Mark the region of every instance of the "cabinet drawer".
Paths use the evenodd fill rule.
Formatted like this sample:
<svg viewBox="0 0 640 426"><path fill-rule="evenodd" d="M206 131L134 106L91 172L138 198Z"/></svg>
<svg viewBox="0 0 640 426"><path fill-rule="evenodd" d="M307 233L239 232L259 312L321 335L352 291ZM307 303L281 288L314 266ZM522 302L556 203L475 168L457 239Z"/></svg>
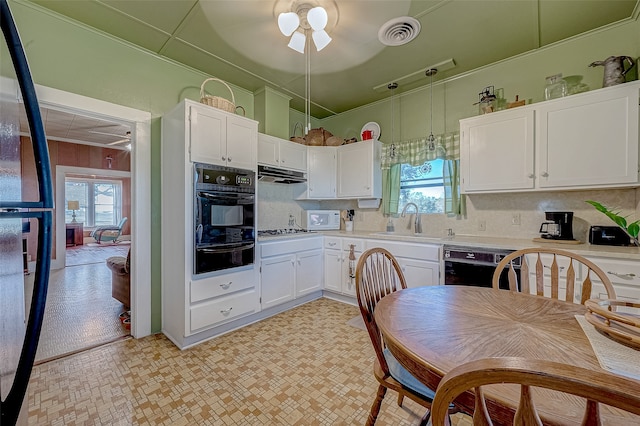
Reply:
<svg viewBox="0 0 640 426"><path fill-rule="evenodd" d="M439 262L440 258L440 245L408 243L384 240L367 240L367 249L378 247L386 249L395 257L400 257Z"/></svg>
<svg viewBox="0 0 640 426"><path fill-rule="evenodd" d="M254 287L256 280L255 271L253 269L249 270L196 280L191 280L190 297L191 304L203 300L228 294L238 291Z"/></svg>
<svg viewBox="0 0 640 426"><path fill-rule="evenodd" d="M211 327L251 313L256 312L258 304L258 296L255 290L222 297L190 307L190 330L194 332L204 328Z"/></svg>
<svg viewBox="0 0 640 426"><path fill-rule="evenodd" d="M343 250L348 251L350 250L350 245L355 245L354 250L357 252L363 252L366 248L365 240L364 239L352 238L348 237L342 239L342 246Z"/></svg>
<svg viewBox="0 0 640 426"><path fill-rule="evenodd" d="M593 262L605 272L613 284L618 283L631 286L637 286L640 288L640 262L623 261L599 258L589 258ZM598 277L592 277L593 280L598 280Z"/></svg>
<svg viewBox="0 0 640 426"><path fill-rule="evenodd" d="M324 236L324 247L328 249L341 249L341 238L337 237Z"/></svg>
<svg viewBox="0 0 640 426"><path fill-rule="evenodd" d="M265 242L260 243L261 256L262 258L292 253L296 253L302 251L322 248L323 241L321 235L309 238L302 238L296 237L290 240Z"/></svg>

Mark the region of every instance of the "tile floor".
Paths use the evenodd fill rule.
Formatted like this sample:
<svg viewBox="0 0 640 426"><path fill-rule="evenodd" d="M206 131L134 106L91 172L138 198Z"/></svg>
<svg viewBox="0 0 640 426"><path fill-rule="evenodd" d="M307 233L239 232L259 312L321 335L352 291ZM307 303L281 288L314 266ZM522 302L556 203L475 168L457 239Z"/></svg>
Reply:
<svg viewBox="0 0 640 426"><path fill-rule="evenodd" d="M111 296L111 272L103 260L99 263L68 267L52 271L50 275L47 301L39 345L36 355L36 362L40 362L116 340L129 335L130 331L123 326L118 317L125 309L123 305Z"/></svg>
<svg viewBox="0 0 640 426"><path fill-rule="evenodd" d="M30 425L330 425L364 425L378 385L372 374L373 352L366 331L346 323L359 314L357 307L323 298L183 351L179 350L161 334L139 339L128 339L39 365L34 368L28 394ZM403 408L397 407L395 394L390 392L385 399L378 420L377 425L415 425L423 413L423 408L407 399ZM470 425L468 418L456 414L454 421L456 425Z"/></svg>

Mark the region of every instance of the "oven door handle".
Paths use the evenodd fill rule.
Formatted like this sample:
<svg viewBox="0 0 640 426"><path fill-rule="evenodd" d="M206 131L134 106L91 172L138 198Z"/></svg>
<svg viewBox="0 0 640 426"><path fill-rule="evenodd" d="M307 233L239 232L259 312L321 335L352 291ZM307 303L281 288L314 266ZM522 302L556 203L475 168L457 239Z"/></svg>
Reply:
<svg viewBox="0 0 640 426"><path fill-rule="evenodd" d="M198 197L207 199L208 200L219 200L242 201L244 200L251 201L255 198L253 194L237 193L225 193L223 192L215 193L198 191L197 194Z"/></svg>
<svg viewBox="0 0 640 426"><path fill-rule="evenodd" d="M234 245L230 246L228 245L218 248L202 248L196 250L206 253L227 253L237 251L242 251L250 249L254 247L256 243L251 243L243 245Z"/></svg>

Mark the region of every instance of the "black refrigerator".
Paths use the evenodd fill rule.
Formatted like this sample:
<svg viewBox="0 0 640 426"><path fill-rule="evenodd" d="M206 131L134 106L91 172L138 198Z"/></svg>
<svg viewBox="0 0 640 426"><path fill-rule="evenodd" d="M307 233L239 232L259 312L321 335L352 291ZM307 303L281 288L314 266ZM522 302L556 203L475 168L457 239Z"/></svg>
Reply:
<svg viewBox="0 0 640 426"><path fill-rule="evenodd" d="M0 0L0 17L3 39L0 46L0 273L0 426L27 423L25 397L36 353L44 312L51 260L52 238L53 193L48 148L34 87L26 58L7 0ZM33 156L27 161L35 161L38 190L34 200L25 200L23 196L21 153L25 148L21 145L20 122L21 115L28 123L28 135L21 140L33 144ZM35 257L35 270L30 277L26 269L27 262L26 233L37 233L37 247ZM30 299L29 305L24 301Z"/></svg>

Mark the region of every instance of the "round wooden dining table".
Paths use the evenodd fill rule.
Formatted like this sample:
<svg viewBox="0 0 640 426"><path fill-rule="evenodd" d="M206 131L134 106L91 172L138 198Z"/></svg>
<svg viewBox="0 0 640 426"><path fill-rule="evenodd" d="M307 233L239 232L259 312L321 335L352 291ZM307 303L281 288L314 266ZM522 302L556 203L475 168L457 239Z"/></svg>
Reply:
<svg viewBox="0 0 640 426"><path fill-rule="evenodd" d="M375 320L390 351L409 372L432 389L436 389L441 378L455 367L470 361L490 357L521 357L554 361L592 369L595 376L603 371L589 342L575 316L585 314L585 306L553 299L503 290L470 286L443 285L403 289L382 298L375 308ZM534 388L534 401L544 423L552 425L580 424L585 405L584 399L554 391ZM489 411L495 424L512 424L513 414L518 403L520 390L518 385L501 384L483 387ZM611 425L640 425L640 417L608 407L601 407L604 423ZM467 394L455 402L463 411L473 413L473 397Z"/></svg>

